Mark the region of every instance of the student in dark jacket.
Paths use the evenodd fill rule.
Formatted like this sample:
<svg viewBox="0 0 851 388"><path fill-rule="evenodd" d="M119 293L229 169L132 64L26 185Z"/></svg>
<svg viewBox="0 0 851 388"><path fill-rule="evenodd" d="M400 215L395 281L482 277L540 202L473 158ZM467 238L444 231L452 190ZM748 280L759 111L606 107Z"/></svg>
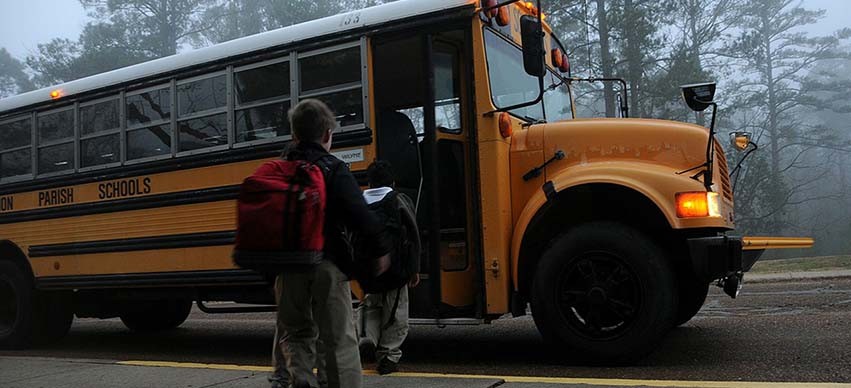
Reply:
<svg viewBox="0 0 851 388"><path fill-rule="evenodd" d="M364 191L364 198L370 206L382 205L379 209L384 210L388 209L397 214L399 223L405 227L397 229L388 226L387 236L398 248L393 251L391 261L397 261L396 265L414 268L408 280L401 276L405 284L394 284L398 288L376 293L367 293L358 308L360 341L361 356L367 360L374 358L378 361L377 372L382 375L396 372L402 355L401 346L409 331L408 313L409 309L408 287L414 287L420 282L419 275L420 239L416 217L416 208L412 200L403 193L395 190L395 180L391 165L385 161L375 161L367 169L370 189Z"/></svg>
<svg viewBox="0 0 851 388"><path fill-rule="evenodd" d="M326 185L326 210L324 232L325 245L323 261L315 267L304 272L289 272L280 274L276 280L278 306L275 359L273 363L278 367L286 365L288 381L296 388L320 386L312 370L316 364L325 370L319 374L327 377L328 388L361 388L361 370L357 338L353 324L349 278L357 266L371 266L371 273L376 276L386 271L390 264L388 254L390 246L384 235L383 227L369 210L355 179L344 163L329 153L333 131L337 126L334 116L325 104L317 100L308 99L301 102L288 112L295 145L286 156L289 160L307 160L320 166L324 173ZM371 257L377 258L368 263L354 263L346 230L356 230L367 238ZM324 362L316 362L316 337L322 342ZM281 381L273 381L273 386L280 385Z"/></svg>

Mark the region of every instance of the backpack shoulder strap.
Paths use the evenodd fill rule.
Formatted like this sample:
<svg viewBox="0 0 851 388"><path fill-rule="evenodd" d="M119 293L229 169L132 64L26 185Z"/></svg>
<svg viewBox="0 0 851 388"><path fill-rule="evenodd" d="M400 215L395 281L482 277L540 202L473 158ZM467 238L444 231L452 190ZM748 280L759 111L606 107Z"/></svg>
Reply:
<svg viewBox="0 0 851 388"><path fill-rule="evenodd" d="M390 312L388 321L382 328L382 330L386 330L390 328L396 321L396 315L398 308L400 300L400 296L402 288L407 287L407 285L405 285L400 288L396 290L396 295L394 303Z"/></svg>
<svg viewBox="0 0 851 388"><path fill-rule="evenodd" d="M335 170L336 164L333 155L327 154L323 154L312 158L307 161L318 166L323 170L323 173L328 173Z"/></svg>

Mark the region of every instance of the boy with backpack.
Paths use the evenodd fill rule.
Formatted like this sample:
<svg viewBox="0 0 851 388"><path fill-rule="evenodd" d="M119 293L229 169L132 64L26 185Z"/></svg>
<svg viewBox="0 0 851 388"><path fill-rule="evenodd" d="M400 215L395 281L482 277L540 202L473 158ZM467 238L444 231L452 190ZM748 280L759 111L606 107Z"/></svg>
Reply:
<svg viewBox="0 0 851 388"><path fill-rule="evenodd" d="M415 206L409 197L402 193L394 190L395 183L389 162L377 161L368 166L369 189L364 191L364 197L370 208L385 225L387 236L392 242L390 268L382 276L359 282L367 294L359 307L361 341L360 346L361 356L368 359L374 356L378 363L377 370L379 374L384 375L398 371L398 364L402 354L400 347L408 333L408 286L415 287L419 281L420 238L417 226ZM356 250L361 248L356 242Z"/></svg>
<svg viewBox="0 0 851 388"><path fill-rule="evenodd" d="M352 324L351 294L348 277L356 272L375 277L388 270L390 246L384 236L384 227L368 209L356 180L344 163L329 153L333 131L337 126L334 115L325 103L307 98L288 111L294 146L283 159L266 162L242 184L238 204L238 222L234 261L240 267L254 269L276 277L275 291L278 305L275 356L285 361L272 363L286 366L286 376L270 379L273 387L287 385L298 388L316 388L320 385L312 369L318 364L329 388L361 388L362 373L356 332ZM360 243L362 253L356 262L352 256L347 230L357 230L362 237ZM322 344L323 362L316 362L317 338Z"/></svg>

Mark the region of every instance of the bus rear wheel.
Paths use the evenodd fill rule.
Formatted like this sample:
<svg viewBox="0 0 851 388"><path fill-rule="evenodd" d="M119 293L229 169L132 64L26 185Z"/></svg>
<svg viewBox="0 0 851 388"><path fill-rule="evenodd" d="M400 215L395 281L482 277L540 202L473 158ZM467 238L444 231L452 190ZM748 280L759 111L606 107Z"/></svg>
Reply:
<svg viewBox="0 0 851 388"><path fill-rule="evenodd" d="M34 336L35 311L34 307L35 293L32 277L18 266L8 261L0 261L0 348L23 348L30 344Z"/></svg>
<svg viewBox="0 0 851 388"><path fill-rule="evenodd" d="M74 298L72 292L62 291L55 291L51 292L37 292L38 320L36 328L36 343L41 345L54 342L63 338L68 332L73 323L74 315Z"/></svg>
<svg viewBox="0 0 851 388"><path fill-rule="evenodd" d="M619 364L632 362L649 353L673 325L677 304L676 284L664 252L648 238L632 228L615 222L594 222L579 226L557 238L544 254L536 270L531 301L533 318L541 334L549 344L566 347L573 351L577 362L595 364Z"/></svg>
<svg viewBox="0 0 851 388"><path fill-rule="evenodd" d="M136 302L131 309L129 309L120 315L120 319L129 330L136 332L152 332L173 329L181 325L188 318L192 305L192 300L177 299L179 300L167 300Z"/></svg>

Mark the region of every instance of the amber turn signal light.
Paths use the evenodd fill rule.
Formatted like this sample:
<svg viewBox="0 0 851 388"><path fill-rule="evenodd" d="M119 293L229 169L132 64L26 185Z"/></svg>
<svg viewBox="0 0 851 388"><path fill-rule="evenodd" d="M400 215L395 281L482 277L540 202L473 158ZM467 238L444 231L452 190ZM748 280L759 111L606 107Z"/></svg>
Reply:
<svg viewBox="0 0 851 388"><path fill-rule="evenodd" d="M720 217L720 206L718 193L701 191L697 192L682 192L676 194L676 200L677 216L680 218L706 217Z"/></svg>
<svg viewBox="0 0 851 388"><path fill-rule="evenodd" d="M512 136L513 130L510 115L506 112L502 112L499 116L498 120L499 122L499 127L500 135L504 138L508 138Z"/></svg>
<svg viewBox="0 0 851 388"><path fill-rule="evenodd" d="M551 52L551 58L553 67L560 69L561 69L563 65L563 61L564 57L559 49L552 49Z"/></svg>

